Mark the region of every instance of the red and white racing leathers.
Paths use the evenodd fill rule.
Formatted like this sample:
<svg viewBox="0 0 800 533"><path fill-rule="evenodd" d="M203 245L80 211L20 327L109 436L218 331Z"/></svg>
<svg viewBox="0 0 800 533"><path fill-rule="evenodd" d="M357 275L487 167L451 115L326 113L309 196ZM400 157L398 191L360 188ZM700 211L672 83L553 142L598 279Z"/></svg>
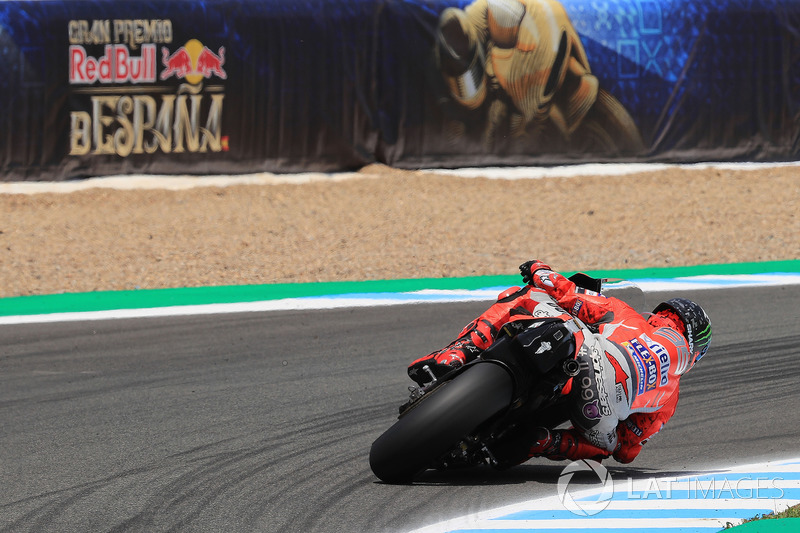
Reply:
<svg viewBox="0 0 800 533"><path fill-rule="evenodd" d="M501 294L497 302L465 329L476 342L487 336L494 337L498 328L507 322L531 317L558 317L568 321L577 318L580 329L575 335L580 372L572 381L570 394L572 399L571 420L576 430L558 433L559 451L550 455L572 459L601 457L613 455L616 460L625 463L632 461L649 438L656 434L673 414L678 401L680 376L689 369L691 361L688 343L680 332L668 327L657 327L623 301L579 288L572 281L550 270L538 270L533 277L535 287L513 288ZM492 341L475 343L483 350Z"/></svg>

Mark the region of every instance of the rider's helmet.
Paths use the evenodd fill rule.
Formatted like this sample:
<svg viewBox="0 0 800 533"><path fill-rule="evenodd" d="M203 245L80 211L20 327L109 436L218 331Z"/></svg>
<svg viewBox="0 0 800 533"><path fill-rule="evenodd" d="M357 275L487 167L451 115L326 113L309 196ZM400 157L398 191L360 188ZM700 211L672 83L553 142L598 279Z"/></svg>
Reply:
<svg viewBox="0 0 800 533"><path fill-rule="evenodd" d="M711 323L708 316L701 306L690 300L683 298L673 298L658 305L653 311L653 315L669 317L677 315L684 327L683 334L687 339L692 356L690 368L706 354L712 336Z"/></svg>

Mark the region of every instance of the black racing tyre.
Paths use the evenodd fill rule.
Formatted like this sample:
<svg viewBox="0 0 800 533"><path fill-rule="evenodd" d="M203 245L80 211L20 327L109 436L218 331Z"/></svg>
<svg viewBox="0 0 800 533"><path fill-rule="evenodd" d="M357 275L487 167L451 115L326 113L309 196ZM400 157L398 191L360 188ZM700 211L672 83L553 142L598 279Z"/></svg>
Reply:
<svg viewBox="0 0 800 533"><path fill-rule="evenodd" d="M451 381L443 384L421 400L373 443L370 453L370 466L377 477L388 483L406 483L411 481L415 475L427 468L437 459L453 448L458 442L484 422L510 405L513 395L513 380L508 371L497 363L481 362L466 369Z"/></svg>

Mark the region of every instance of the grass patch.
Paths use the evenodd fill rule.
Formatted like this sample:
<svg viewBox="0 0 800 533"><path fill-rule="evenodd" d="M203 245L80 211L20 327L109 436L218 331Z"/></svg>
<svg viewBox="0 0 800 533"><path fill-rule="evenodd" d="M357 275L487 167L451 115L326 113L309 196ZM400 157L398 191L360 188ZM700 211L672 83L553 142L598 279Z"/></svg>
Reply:
<svg viewBox="0 0 800 533"><path fill-rule="evenodd" d="M800 518L800 503L783 511L779 513L773 513L761 515L744 521L743 524L760 520L770 519L793 518ZM726 527L726 529L730 529L732 527Z"/></svg>

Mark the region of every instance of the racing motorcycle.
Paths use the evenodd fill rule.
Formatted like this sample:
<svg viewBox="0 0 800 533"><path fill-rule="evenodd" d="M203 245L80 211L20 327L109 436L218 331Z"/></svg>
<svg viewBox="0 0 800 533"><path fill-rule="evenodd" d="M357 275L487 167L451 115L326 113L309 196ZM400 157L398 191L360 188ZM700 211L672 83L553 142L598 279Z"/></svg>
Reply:
<svg viewBox="0 0 800 533"><path fill-rule="evenodd" d="M580 367L575 357L574 339L570 333L580 329L593 330L576 318L566 322L556 318L534 317L510 322L502 327L494 343L475 360L437 378L430 369L423 368L432 380L421 387L411 386L409 400L400 407L398 420L372 444L369 460L373 473L386 483L408 483L425 470L432 468L441 470L488 465L500 469L517 464L528 457L513 453L520 448L513 444L529 427L554 428L569 421L568 398L563 392L568 380L579 373ZM595 279L579 272L569 278L579 286L592 291L622 299L639 311L644 308L644 293L634 284L621 280ZM554 300L541 291L557 314L564 313Z"/></svg>

